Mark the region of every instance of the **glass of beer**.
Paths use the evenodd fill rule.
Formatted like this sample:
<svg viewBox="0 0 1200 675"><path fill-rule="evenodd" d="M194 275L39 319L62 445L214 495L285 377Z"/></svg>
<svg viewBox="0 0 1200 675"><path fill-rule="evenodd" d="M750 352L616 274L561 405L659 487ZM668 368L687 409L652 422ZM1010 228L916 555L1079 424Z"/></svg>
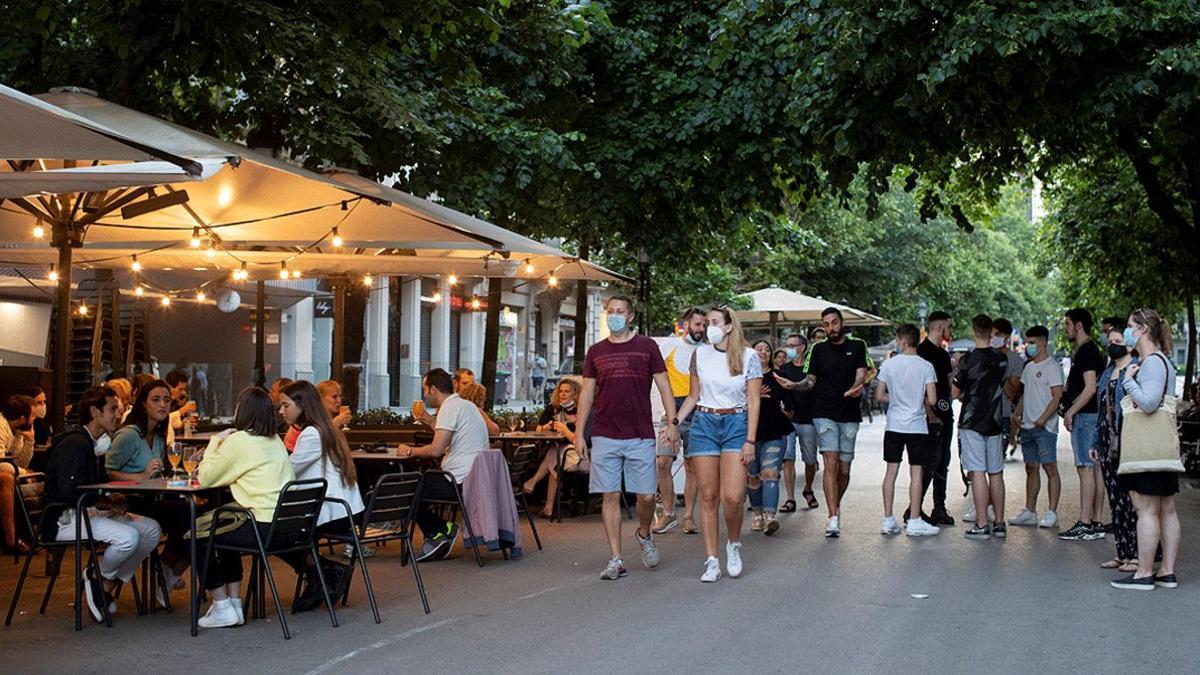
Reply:
<svg viewBox="0 0 1200 675"><path fill-rule="evenodd" d="M179 442L175 442L168 448L167 457L172 469L172 475L178 474L178 469L182 460L183 450L183 444Z"/></svg>
<svg viewBox="0 0 1200 675"><path fill-rule="evenodd" d="M200 449L191 449L184 452L183 464L187 477L194 481L196 478L196 473L201 456Z"/></svg>

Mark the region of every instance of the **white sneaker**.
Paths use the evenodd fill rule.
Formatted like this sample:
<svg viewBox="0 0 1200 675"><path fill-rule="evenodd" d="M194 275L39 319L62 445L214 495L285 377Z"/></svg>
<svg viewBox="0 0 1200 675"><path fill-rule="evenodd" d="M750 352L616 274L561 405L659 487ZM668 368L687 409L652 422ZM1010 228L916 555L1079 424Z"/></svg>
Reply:
<svg viewBox="0 0 1200 675"><path fill-rule="evenodd" d="M726 549L727 557L726 568L727 572L731 578L738 578L741 574L743 569L743 565L740 553L742 546L742 542L727 542Z"/></svg>
<svg viewBox="0 0 1200 675"><path fill-rule="evenodd" d="M200 618L198 623L200 627L207 628L229 627L238 625L239 618L232 602L228 599L213 602L205 616Z"/></svg>
<svg viewBox="0 0 1200 675"><path fill-rule="evenodd" d="M836 538L840 537L839 516L833 516L828 519L828 523L825 532L825 538Z"/></svg>
<svg viewBox="0 0 1200 675"><path fill-rule="evenodd" d="M718 581L721 577L720 562L718 558L714 557L708 557L705 562L705 570L700 579L703 582L710 583Z"/></svg>
<svg viewBox="0 0 1200 675"><path fill-rule="evenodd" d="M907 526L904 533L908 536L931 536L939 534L940 530L938 527L931 525L922 519L919 518L915 519L911 519L907 522Z"/></svg>
<svg viewBox="0 0 1200 675"><path fill-rule="evenodd" d="M883 519L881 525L881 535L895 535L901 533L901 528L894 516L888 516ZM922 520L918 518L917 520Z"/></svg>
<svg viewBox="0 0 1200 675"><path fill-rule="evenodd" d="M1056 512L1052 511L1047 511L1041 520L1038 524L1038 527L1045 528L1055 528L1058 523L1058 518Z"/></svg>
<svg viewBox="0 0 1200 675"><path fill-rule="evenodd" d="M635 537L641 548L641 557L646 568L654 568L659 564L661 557L652 539L652 535L644 538L640 534L636 529L635 532Z"/></svg>
<svg viewBox="0 0 1200 675"><path fill-rule="evenodd" d="M1015 526L1036 526L1038 521L1036 512L1030 511L1027 509L1023 509L1017 516L1009 520L1009 524Z"/></svg>
<svg viewBox="0 0 1200 675"><path fill-rule="evenodd" d="M240 626L245 624L245 619L242 598L231 598L229 599L237 615L238 620L236 625Z"/></svg>

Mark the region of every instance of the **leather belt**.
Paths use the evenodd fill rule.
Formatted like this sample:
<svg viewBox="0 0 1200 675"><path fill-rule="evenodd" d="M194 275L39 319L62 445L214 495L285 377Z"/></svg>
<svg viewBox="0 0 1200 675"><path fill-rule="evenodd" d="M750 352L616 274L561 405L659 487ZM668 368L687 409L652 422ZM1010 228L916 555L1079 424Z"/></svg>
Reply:
<svg viewBox="0 0 1200 675"><path fill-rule="evenodd" d="M737 414L746 412L746 407L722 408L711 408L704 406L697 406L697 410L705 413L719 415L724 415Z"/></svg>

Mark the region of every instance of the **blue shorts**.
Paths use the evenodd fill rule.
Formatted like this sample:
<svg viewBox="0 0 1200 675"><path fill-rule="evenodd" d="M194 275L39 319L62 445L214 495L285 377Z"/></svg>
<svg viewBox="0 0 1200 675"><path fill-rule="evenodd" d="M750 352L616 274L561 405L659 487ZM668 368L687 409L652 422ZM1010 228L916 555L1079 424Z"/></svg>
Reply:
<svg viewBox="0 0 1200 675"><path fill-rule="evenodd" d="M640 494L654 494L657 489L655 439L614 439L593 436L590 452L591 465L589 483L590 493L613 493L622 491L622 478L624 478L624 491Z"/></svg>
<svg viewBox="0 0 1200 675"><path fill-rule="evenodd" d="M1042 428L1034 428L1030 429L1022 428L1020 434L1020 440L1025 463L1030 464L1055 464L1057 460L1057 434Z"/></svg>
<svg viewBox="0 0 1200 675"><path fill-rule="evenodd" d="M718 415L697 410L693 415L688 444L684 453L685 457L718 456L723 452L740 453L743 445L746 441L748 421L746 412Z"/></svg>
<svg viewBox="0 0 1200 675"><path fill-rule="evenodd" d="M1090 467L1095 464L1088 456L1089 450L1094 449L1097 443L1098 431L1097 425L1098 417L1097 413L1079 413L1075 415L1071 435L1071 440L1076 467Z"/></svg>
<svg viewBox="0 0 1200 675"><path fill-rule="evenodd" d="M795 443L790 450L790 456L785 456L785 461L795 461L797 448L802 462L807 465L818 465L818 440L816 428L813 424L799 424L793 423Z"/></svg>
<svg viewBox="0 0 1200 675"><path fill-rule="evenodd" d="M854 460L856 439L860 423L841 423L825 418L814 418L813 425L816 430L818 441L818 448L821 453L838 453L840 461L849 463Z"/></svg>

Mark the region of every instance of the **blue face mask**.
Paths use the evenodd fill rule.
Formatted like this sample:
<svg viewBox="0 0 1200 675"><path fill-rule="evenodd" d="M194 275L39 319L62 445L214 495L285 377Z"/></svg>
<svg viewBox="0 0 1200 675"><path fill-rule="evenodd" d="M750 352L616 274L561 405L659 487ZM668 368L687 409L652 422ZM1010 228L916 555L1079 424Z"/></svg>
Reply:
<svg viewBox="0 0 1200 675"><path fill-rule="evenodd" d="M1039 352L1039 347L1035 344L1027 344L1025 348L1026 355L1032 358L1037 356Z"/></svg>
<svg viewBox="0 0 1200 675"><path fill-rule="evenodd" d="M1137 344L1137 338L1134 334L1134 330L1132 326L1128 326L1124 329L1123 333L1125 344L1131 348Z"/></svg>
<svg viewBox="0 0 1200 675"><path fill-rule="evenodd" d="M797 348L789 347L785 349L786 357L790 360L796 360L798 353Z"/></svg>
<svg viewBox="0 0 1200 675"><path fill-rule="evenodd" d="M623 331L627 324L627 320L624 315L614 314L609 314L607 317L607 324L611 333L619 333Z"/></svg>

